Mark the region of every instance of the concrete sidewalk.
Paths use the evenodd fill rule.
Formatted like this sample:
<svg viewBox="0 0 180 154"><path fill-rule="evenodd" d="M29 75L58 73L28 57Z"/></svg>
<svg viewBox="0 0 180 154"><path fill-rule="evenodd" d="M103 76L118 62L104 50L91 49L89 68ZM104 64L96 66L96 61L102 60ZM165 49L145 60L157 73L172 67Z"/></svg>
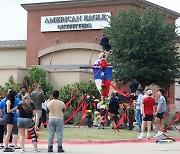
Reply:
<svg viewBox="0 0 180 154"><path fill-rule="evenodd" d="M147 143L132 143L106 144L71 144L64 144L63 148L64 148L66 154L130 154L128 153L137 154L179 154L180 152L180 142L174 142L176 143L167 144ZM39 149L42 151L38 153L41 153L45 154L49 152L47 152L47 145L43 144L39 144ZM33 154L34 153L33 150L32 145L28 144L25 153L29 154ZM19 151L21 150L17 150L13 153L18 154L22 153ZM57 153L57 149L58 148L54 147L54 153ZM0 153L3 153L2 149L1 151L0 149Z"/></svg>
<svg viewBox="0 0 180 154"><path fill-rule="evenodd" d="M63 144L63 150L64 148L66 154L129 154L127 153L137 154L180 154L180 137L175 137L177 138L173 138L177 141L173 143L163 143L165 144L156 143L154 142L158 139L147 139L139 140L141 139L127 140L100 140L82 141L73 140L75 141L64 141ZM46 154L47 153L47 140L40 140L38 144L38 146L41 151L40 153ZM30 154L34 153L32 143L31 145L31 140L26 140L26 152L24 153ZM21 149L20 151L19 149L12 153L18 154L22 153L21 152ZM57 153L57 146L55 143L54 148L54 153ZM0 150L0 153L3 153L3 150Z"/></svg>

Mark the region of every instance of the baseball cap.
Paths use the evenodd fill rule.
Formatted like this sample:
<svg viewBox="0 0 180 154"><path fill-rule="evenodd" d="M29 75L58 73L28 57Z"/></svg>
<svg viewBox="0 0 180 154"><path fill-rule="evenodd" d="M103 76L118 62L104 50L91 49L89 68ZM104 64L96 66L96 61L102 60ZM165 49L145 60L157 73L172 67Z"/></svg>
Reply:
<svg viewBox="0 0 180 154"><path fill-rule="evenodd" d="M152 94L152 90L148 90L147 93L149 95L151 95Z"/></svg>

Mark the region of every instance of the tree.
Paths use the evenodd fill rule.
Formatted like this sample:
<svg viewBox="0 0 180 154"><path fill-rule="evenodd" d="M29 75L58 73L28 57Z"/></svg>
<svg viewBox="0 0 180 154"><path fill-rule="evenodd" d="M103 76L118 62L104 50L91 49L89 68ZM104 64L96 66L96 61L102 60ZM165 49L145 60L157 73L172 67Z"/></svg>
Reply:
<svg viewBox="0 0 180 154"><path fill-rule="evenodd" d="M130 81L133 79L137 79L141 84L143 86L149 85L153 83L163 87L167 87L170 84L174 82L174 79L179 77L178 72L179 72L178 68L180 68L180 62L179 55L177 51L176 43L177 37L176 27L174 23L166 22L167 16L162 12L153 8L148 8L140 12L132 8L126 11L119 10L117 17L112 15L110 24L111 26L105 29L105 34L108 35L112 46L112 53L109 57L109 61L114 65L123 66L119 69L115 69L113 78L116 80L125 80Z"/></svg>
<svg viewBox="0 0 180 154"><path fill-rule="evenodd" d="M37 67L38 66L32 66L32 67L28 69L28 71L30 75L30 76L25 78L24 81L25 86L27 87L29 91L31 91L35 90L37 85L39 84L42 88L47 99L52 93L53 88L47 81L47 75L45 70Z"/></svg>

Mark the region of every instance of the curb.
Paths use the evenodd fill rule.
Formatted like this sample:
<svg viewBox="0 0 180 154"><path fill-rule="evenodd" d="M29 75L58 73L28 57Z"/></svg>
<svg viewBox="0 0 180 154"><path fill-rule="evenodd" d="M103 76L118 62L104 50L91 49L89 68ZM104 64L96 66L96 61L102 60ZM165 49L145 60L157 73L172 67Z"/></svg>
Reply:
<svg viewBox="0 0 180 154"><path fill-rule="evenodd" d="M65 140L64 139L63 144L111 144L126 143L154 143L159 139L163 139L161 138L154 138L150 139L132 139L116 140ZM48 140L40 140L39 139L38 144L48 144ZM180 141L180 137L171 137L176 141ZM31 140L26 139L25 143L28 144L32 144Z"/></svg>

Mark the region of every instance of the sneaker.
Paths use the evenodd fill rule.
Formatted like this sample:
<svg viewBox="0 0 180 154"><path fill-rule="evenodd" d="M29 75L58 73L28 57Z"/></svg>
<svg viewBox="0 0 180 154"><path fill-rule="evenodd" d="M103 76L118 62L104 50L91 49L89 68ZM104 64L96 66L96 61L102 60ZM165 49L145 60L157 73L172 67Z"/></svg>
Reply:
<svg viewBox="0 0 180 154"><path fill-rule="evenodd" d="M21 149L21 147L19 146L14 146L14 149Z"/></svg>
<svg viewBox="0 0 180 154"><path fill-rule="evenodd" d="M23 149L21 149L21 153L24 153L26 151Z"/></svg>
<svg viewBox="0 0 180 154"><path fill-rule="evenodd" d="M144 134L142 134L137 138L139 139L143 139L145 137Z"/></svg>
<svg viewBox="0 0 180 154"><path fill-rule="evenodd" d="M36 150L35 148L34 153L41 152L41 150L37 149Z"/></svg>
<svg viewBox="0 0 180 154"><path fill-rule="evenodd" d="M162 132L160 135L160 137L165 137L164 133Z"/></svg>
<svg viewBox="0 0 180 154"><path fill-rule="evenodd" d="M16 146L12 144L9 145L10 148L14 148Z"/></svg>
<svg viewBox="0 0 180 154"><path fill-rule="evenodd" d="M59 148L58 146L58 151L56 152L61 153L65 152L62 147L61 145Z"/></svg>
<svg viewBox="0 0 180 154"><path fill-rule="evenodd" d="M4 151L5 152L14 152L14 149L7 147L9 148L5 148Z"/></svg>
<svg viewBox="0 0 180 154"><path fill-rule="evenodd" d="M48 152L53 152L53 147L51 146L49 147L48 148Z"/></svg>
<svg viewBox="0 0 180 154"><path fill-rule="evenodd" d="M0 149L3 149L5 147L2 145L0 145Z"/></svg>
<svg viewBox="0 0 180 154"><path fill-rule="evenodd" d="M62 153L65 152L63 149L58 148L58 153Z"/></svg>
<svg viewBox="0 0 180 154"><path fill-rule="evenodd" d="M160 131L153 137L157 138L155 137L163 137L163 132L161 132Z"/></svg>
<svg viewBox="0 0 180 154"><path fill-rule="evenodd" d="M151 138L150 134L147 134L147 139L150 139Z"/></svg>

